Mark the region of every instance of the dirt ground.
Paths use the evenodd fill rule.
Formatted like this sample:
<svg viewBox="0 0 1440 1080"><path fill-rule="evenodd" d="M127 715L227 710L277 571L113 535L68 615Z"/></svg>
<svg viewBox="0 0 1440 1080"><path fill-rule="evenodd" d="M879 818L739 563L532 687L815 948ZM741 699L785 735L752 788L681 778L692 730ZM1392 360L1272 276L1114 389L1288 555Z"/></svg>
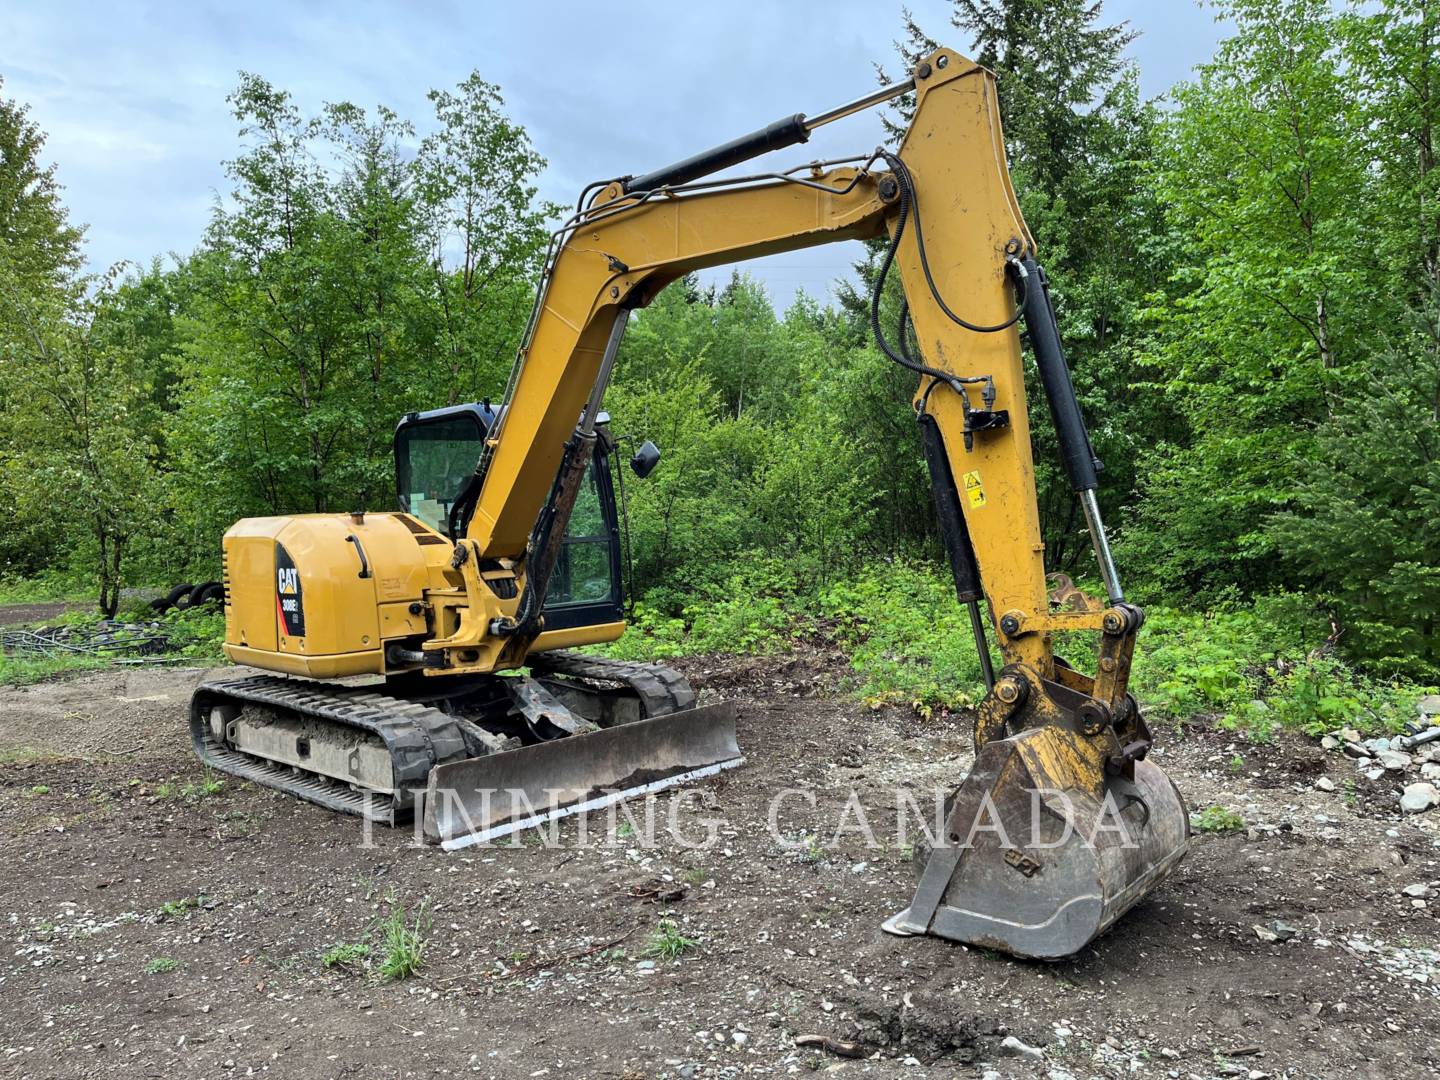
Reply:
<svg viewBox="0 0 1440 1080"><path fill-rule="evenodd" d="M28 625L52 619L68 611L86 607L85 604L62 602L41 602L0 606L0 627Z"/></svg>
<svg viewBox="0 0 1440 1080"><path fill-rule="evenodd" d="M1199 835L1179 871L1105 936L1065 963L1025 963L934 939L893 939L878 927L910 897L912 869L903 847L867 848L853 831L826 843L852 789L878 835L893 829L895 784L924 799L958 781L970 763L968 719L922 721L900 710L873 711L834 689L836 658L810 655L766 660L695 661L687 671L704 693L738 699L745 768L654 806L662 824L676 799L679 831L646 848L643 831L592 820L583 843L572 820L549 848L536 841L449 853L414 846L408 833L379 830L368 848L358 822L231 781L209 795L186 740L186 699L203 670L129 669L0 691L0 935L0 1075L20 1077L770 1076L821 1071L860 1076L1420 1077L1440 1068L1440 897L1418 907L1405 886L1440 886L1440 811L1401 819L1397 785L1358 778L1344 757L1295 736L1258 748L1199 722L1164 733L1157 755L1195 807L1221 803L1244 814L1246 831ZM397 904L430 923L420 976L396 984L321 962L331 945L364 940ZM646 944L667 916L695 947L675 960L645 957ZM795 1044L802 1034L859 1041L859 1060ZM788 787L818 791L817 811L788 800L770 828L771 796ZM1017 1056L1001 1045L1012 1034L1044 1057ZM1279 921L1297 933L1271 943L1259 935Z"/></svg>

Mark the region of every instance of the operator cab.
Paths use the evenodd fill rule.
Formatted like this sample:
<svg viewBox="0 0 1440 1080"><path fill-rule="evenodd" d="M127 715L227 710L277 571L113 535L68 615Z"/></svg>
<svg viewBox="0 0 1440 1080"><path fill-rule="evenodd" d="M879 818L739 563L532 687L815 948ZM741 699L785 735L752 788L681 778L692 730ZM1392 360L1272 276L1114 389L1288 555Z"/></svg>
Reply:
<svg viewBox="0 0 1440 1080"><path fill-rule="evenodd" d="M586 473L550 583L544 609L545 629L554 630L622 621L623 615L620 535L612 471L615 449L608 435L608 415L601 412L596 426L601 434ZM487 436L501 415L488 401L407 414L396 427L394 447L399 508L444 535L452 536L452 520L461 534L478 492L471 482ZM461 514L453 513L459 503Z"/></svg>

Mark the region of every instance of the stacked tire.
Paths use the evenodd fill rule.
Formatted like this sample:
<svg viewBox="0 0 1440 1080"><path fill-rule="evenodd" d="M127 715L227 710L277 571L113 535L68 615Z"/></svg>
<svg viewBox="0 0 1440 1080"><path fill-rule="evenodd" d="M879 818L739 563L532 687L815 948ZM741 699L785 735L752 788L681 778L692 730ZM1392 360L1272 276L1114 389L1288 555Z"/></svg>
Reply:
<svg viewBox="0 0 1440 1080"><path fill-rule="evenodd" d="M223 604L224 598L223 583L216 581L210 581L197 584L188 583L176 585L163 597L158 597L151 602L151 608L160 614L170 610L183 610Z"/></svg>

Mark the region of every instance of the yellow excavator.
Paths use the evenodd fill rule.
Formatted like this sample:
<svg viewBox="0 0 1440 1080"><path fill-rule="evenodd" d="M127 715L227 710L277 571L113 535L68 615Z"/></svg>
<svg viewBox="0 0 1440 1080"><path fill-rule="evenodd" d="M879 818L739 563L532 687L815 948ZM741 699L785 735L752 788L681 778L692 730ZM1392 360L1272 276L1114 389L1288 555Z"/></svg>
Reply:
<svg viewBox="0 0 1440 1080"><path fill-rule="evenodd" d="M943 830L923 853L913 902L885 925L893 934L931 934L1031 957L1065 957L1090 942L1180 862L1188 843L1188 815L1176 787L1147 757L1152 739L1126 683L1143 610L1124 599L1095 498L1098 465L1070 380L1044 275L1010 183L992 73L943 48L918 62L910 78L812 118L799 113L661 170L590 184L550 245L536 303L502 402L406 416L395 435L400 511L243 519L223 540L227 656L271 673L212 682L196 690L190 716L196 753L214 767L337 809L396 824L413 815L428 839L452 849L740 765L732 705L701 706L680 674L658 665L623 663L573 651L621 634L612 474L619 458L600 406L630 315L683 275L720 264L844 240L886 241L870 309L878 348L919 377L913 404L958 600L968 605L988 688L975 722L976 763L947 802ZM1068 477L1083 509L1107 597L1047 589L1024 383L1022 326L1051 412ZM731 179L712 174L807 138L817 127L908 94L914 115L898 149ZM1085 631L1096 638L1095 675L1083 674L1053 654L1053 634ZM905 294L897 327L882 328L880 295L893 268ZM979 600L984 598L1004 665L993 671ZM638 474L652 469L659 454L647 443L630 462Z"/></svg>

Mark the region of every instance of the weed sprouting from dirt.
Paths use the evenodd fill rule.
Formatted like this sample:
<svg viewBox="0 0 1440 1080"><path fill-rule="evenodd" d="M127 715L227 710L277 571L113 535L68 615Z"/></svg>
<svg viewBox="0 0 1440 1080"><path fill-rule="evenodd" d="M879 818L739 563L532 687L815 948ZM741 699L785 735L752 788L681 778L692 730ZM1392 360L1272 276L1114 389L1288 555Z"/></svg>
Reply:
<svg viewBox="0 0 1440 1080"><path fill-rule="evenodd" d="M1204 808L1192 815L1191 822L1193 828L1202 832L1223 833L1241 830L1246 826L1243 816L1238 812L1219 805L1212 805Z"/></svg>
<svg viewBox="0 0 1440 1080"><path fill-rule="evenodd" d="M39 796L48 795L52 789L47 785L41 784L37 784L28 789L29 796Z"/></svg>
<svg viewBox="0 0 1440 1080"><path fill-rule="evenodd" d="M697 888L703 885L705 881L709 879L709 871L702 867L692 869L684 874L682 879L685 884L692 888Z"/></svg>
<svg viewBox="0 0 1440 1080"><path fill-rule="evenodd" d="M427 914L428 903L422 903L413 923L408 922L404 906L397 906L379 926L378 961L375 967L376 977L383 982L402 981L417 973L421 967L430 924Z"/></svg>
<svg viewBox="0 0 1440 1080"><path fill-rule="evenodd" d="M199 781L180 783L175 777L171 777L157 784L154 790L155 797L165 801L184 801L193 803L219 795L223 791L225 784L212 770L207 768Z"/></svg>
<svg viewBox="0 0 1440 1080"><path fill-rule="evenodd" d="M148 975L162 974L172 972L178 968L178 961L169 957L156 957L149 960L144 967L144 972Z"/></svg>
<svg viewBox="0 0 1440 1080"><path fill-rule="evenodd" d="M366 972L377 982L399 982L417 974L422 965L430 924L427 899L412 921L403 906L393 903L390 914L370 927L361 941L334 943L320 955L320 962L325 969L338 969L355 973Z"/></svg>
<svg viewBox="0 0 1440 1080"><path fill-rule="evenodd" d="M339 968L349 970L359 970L364 967L370 955L370 946L363 942L336 943L322 954L321 961L324 968Z"/></svg>
<svg viewBox="0 0 1440 1080"><path fill-rule="evenodd" d="M186 897L162 903L159 909L159 915L164 918L171 919L181 917L191 910L199 907L201 901L200 897Z"/></svg>
<svg viewBox="0 0 1440 1080"><path fill-rule="evenodd" d="M664 918L659 921L656 930L649 936L642 954L649 957L673 960L699 947L699 940L683 937L676 919Z"/></svg>
<svg viewBox="0 0 1440 1080"><path fill-rule="evenodd" d="M201 781L197 784L187 786L187 794L193 794L199 798L211 797L219 794L224 789L224 782L212 771L207 769Z"/></svg>

